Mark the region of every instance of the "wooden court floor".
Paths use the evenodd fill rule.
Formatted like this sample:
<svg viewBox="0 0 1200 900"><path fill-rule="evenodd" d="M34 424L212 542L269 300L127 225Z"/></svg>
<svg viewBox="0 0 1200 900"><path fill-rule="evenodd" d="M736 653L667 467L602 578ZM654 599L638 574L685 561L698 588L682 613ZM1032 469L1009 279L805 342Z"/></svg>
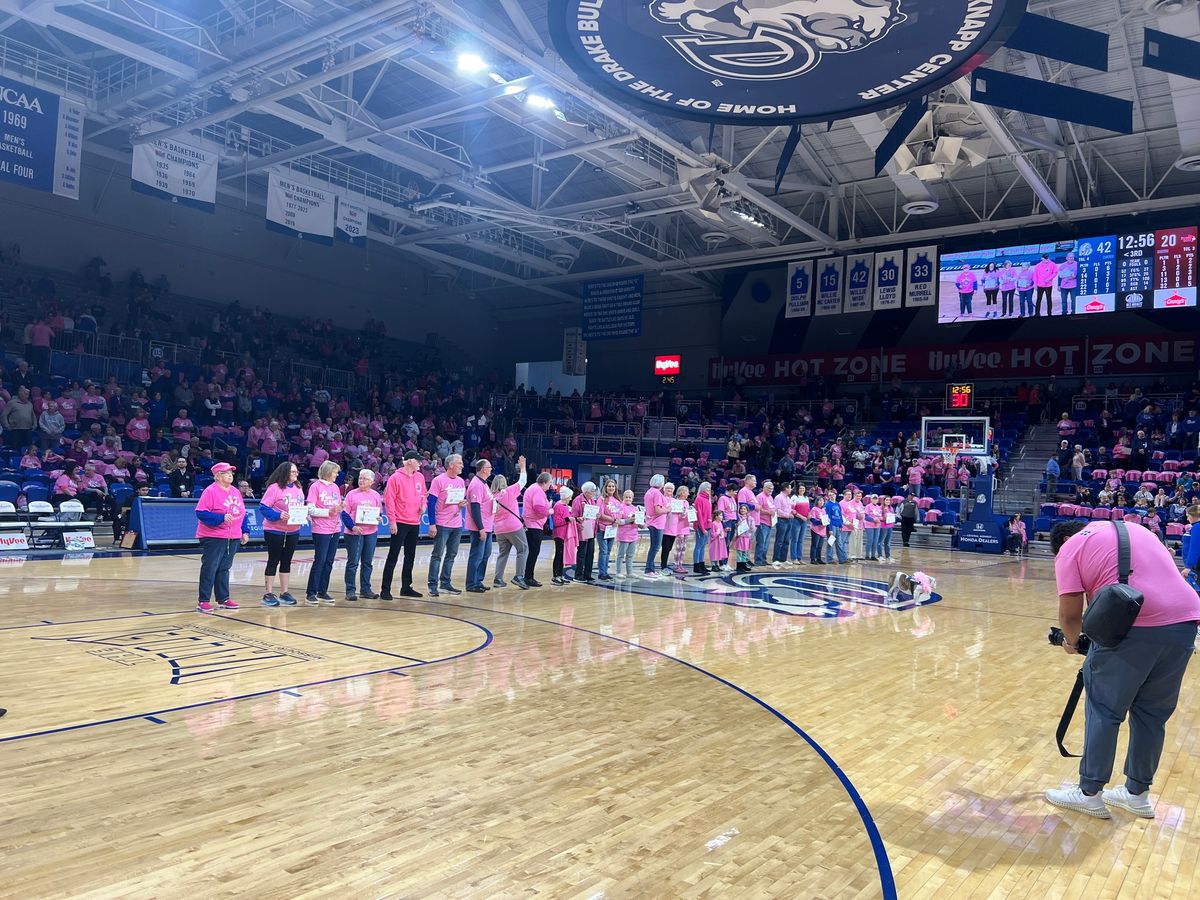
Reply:
<svg viewBox="0 0 1200 900"><path fill-rule="evenodd" d="M1045 805L1042 790L1074 780L1075 762L1059 758L1052 735L1078 664L1045 640L1056 609L1051 562L901 550L901 567L935 574L940 601L895 611L882 604L882 583L894 568L875 565L757 571L751 578L597 587L507 589L422 600L274 609L260 607L263 554L239 553L233 572L242 611L209 616L194 612L198 557L189 555L0 562L0 704L11 711L0 723L0 896L205 898L404 897L1158 898L1199 896L1200 792L1196 670L1189 672L1159 772L1157 818L1094 820ZM310 553L293 571L302 588ZM1078 721L1067 744L1082 740Z"/></svg>

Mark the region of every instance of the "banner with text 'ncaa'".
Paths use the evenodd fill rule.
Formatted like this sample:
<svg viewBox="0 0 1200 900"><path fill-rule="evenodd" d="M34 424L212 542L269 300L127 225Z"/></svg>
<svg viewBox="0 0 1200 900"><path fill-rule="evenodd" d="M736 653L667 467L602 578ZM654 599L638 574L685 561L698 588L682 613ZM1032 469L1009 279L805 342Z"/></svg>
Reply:
<svg viewBox="0 0 1200 900"><path fill-rule="evenodd" d="M0 180L78 200L84 117L84 106L51 92L0 76Z"/></svg>

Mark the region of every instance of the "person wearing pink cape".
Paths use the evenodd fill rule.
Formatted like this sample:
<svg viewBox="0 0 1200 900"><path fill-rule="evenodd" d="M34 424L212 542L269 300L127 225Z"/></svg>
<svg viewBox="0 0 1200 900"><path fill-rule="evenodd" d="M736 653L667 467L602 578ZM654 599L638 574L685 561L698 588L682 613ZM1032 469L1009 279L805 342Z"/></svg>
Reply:
<svg viewBox="0 0 1200 900"><path fill-rule="evenodd" d="M729 544L737 518L737 507L734 499L722 488L718 488L719 495L716 504L711 533L712 535L709 548L710 558L715 566L722 571L730 572L729 559Z"/></svg>
<svg viewBox="0 0 1200 900"><path fill-rule="evenodd" d="M559 489L560 499L553 509L555 554L553 564L553 583L561 585L574 580L565 574L565 568L575 566L579 541L577 524L572 513L570 502L575 493L569 488L565 486Z"/></svg>

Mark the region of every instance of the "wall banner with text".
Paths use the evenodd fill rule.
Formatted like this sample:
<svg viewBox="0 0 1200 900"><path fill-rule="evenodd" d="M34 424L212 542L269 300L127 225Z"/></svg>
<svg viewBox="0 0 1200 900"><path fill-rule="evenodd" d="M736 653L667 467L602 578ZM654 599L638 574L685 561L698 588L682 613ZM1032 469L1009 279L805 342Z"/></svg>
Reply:
<svg viewBox="0 0 1200 900"><path fill-rule="evenodd" d="M875 285L873 307L875 311L882 310L897 309L901 307L901 293L903 282L901 275L905 261L903 250L895 250L875 254Z"/></svg>
<svg viewBox="0 0 1200 900"><path fill-rule="evenodd" d="M934 306L937 300L938 274L938 249L937 245L908 248L906 269L907 281L905 305L911 307Z"/></svg>
<svg viewBox="0 0 1200 900"><path fill-rule="evenodd" d="M367 225L368 207L363 203L349 198L344 195L338 195L337 202L337 212L335 236L337 240L363 249L367 242Z"/></svg>
<svg viewBox="0 0 1200 900"><path fill-rule="evenodd" d="M846 260L844 313L870 312L872 307L872 292L874 280L874 253L850 255Z"/></svg>
<svg viewBox="0 0 1200 900"><path fill-rule="evenodd" d="M0 180L77 200L79 196L79 182L85 108L81 104L48 91L0 76L0 122L2 126L0 145Z"/></svg>
<svg viewBox="0 0 1200 900"><path fill-rule="evenodd" d="M282 171L271 171L269 181L267 200L266 223L268 229L318 243L332 245L334 236L336 195L334 191L325 185L320 187L297 179Z"/></svg>
<svg viewBox="0 0 1200 900"><path fill-rule="evenodd" d="M811 316L812 309L813 260L808 260L790 263L788 267L788 289L785 313L785 318L798 318Z"/></svg>
<svg viewBox="0 0 1200 900"><path fill-rule="evenodd" d="M188 206L209 213L215 212L219 156L215 151L168 138L134 145L133 150L131 188L135 191Z"/></svg>
<svg viewBox="0 0 1200 900"><path fill-rule="evenodd" d="M814 314L818 316L834 315L842 312L842 286L844 257L819 259L816 263L816 297Z"/></svg>

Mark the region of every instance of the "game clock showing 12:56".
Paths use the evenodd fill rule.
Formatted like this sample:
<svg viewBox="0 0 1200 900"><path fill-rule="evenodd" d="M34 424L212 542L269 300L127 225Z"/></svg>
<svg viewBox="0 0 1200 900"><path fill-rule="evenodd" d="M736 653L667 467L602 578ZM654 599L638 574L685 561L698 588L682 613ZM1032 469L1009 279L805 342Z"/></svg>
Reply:
<svg viewBox="0 0 1200 900"><path fill-rule="evenodd" d="M946 405L947 411L968 412L973 410L974 388L973 384L967 383L951 384L947 386L947 394Z"/></svg>

